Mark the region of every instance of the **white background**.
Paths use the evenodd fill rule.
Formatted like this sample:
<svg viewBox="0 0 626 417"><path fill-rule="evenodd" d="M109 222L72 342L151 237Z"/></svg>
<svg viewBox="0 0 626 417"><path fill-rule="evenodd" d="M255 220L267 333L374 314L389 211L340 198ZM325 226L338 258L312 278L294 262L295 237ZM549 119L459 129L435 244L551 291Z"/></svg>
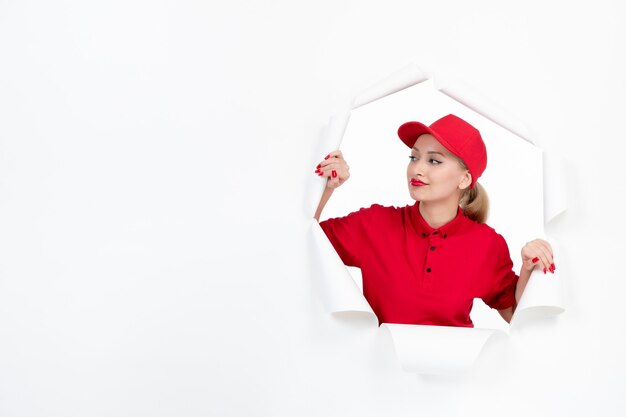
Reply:
<svg viewBox="0 0 626 417"><path fill-rule="evenodd" d="M270 2L131 1L0 1L0 416L308 416L521 415L554 416L623 414L626 366L623 312L624 192L623 122L626 87L624 8L618 1L570 2L431 1L381 2L366 1ZM424 378L401 371L387 336L371 327L325 315L312 277L306 237L310 226L303 187L325 153L317 154L324 124L345 98L412 61L435 73L453 74L526 123L540 147L561 154L568 161L570 208L547 229L563 246L555 261L566 280L566 314L513 331L507 339L487 346L474 372L464 379ZM519 205L524 206L525 190L519 189Z"/></svg>

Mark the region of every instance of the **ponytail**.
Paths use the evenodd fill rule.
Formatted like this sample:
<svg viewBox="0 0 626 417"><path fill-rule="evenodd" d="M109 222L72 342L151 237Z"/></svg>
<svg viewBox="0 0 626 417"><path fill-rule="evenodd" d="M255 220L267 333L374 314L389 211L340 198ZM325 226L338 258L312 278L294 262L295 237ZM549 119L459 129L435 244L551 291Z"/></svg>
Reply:
<svg viewBox="0 0 626 417"><path fill-rule="evenodd" d="M477 181L472 189L466 188L461 196L459 204L465 216L479 223L485 223L488 217L489 205L489 200L485 189Z"/></svg>

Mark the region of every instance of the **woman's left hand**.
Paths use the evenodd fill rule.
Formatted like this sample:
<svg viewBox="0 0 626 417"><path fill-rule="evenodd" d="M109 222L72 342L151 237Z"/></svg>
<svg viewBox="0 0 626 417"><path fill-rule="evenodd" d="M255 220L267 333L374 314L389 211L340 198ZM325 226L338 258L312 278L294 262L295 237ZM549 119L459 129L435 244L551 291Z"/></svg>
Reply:
<svg viewBox="0 0 626 417"><path fill-rule="evenodd" d="M539 267L545 273L549 272L554 273L555 267L552 248L547 241L540 239L536 239L529 242L522 248L521 252L523 267L531 272L535 267Z"/></svg>

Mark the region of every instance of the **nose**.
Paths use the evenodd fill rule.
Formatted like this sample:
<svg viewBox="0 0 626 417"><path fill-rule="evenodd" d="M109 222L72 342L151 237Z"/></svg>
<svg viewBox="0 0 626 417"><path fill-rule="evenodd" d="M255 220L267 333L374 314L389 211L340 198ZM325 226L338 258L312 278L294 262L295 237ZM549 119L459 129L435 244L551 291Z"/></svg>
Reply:
<svg viewBox="0 0 626 417"><path fill-rule="evenodd" d="M423 161L423 159L422 159L409 163L409 168L413 176L421 177L425 175L424 174L426 170L426 166Z"/></svg>

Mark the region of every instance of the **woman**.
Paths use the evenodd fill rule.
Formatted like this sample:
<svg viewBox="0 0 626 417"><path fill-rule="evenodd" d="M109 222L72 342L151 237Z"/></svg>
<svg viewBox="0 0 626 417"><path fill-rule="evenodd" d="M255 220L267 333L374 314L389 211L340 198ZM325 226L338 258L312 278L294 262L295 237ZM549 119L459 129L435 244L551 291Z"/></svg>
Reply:
<svg viewBox="0 0 626 417"><path fill-rule="evenodd" d="M373 205L345 216L321 221L320 225L345 264L361 268L363 277L363 292L380 322L473 327L470 314L474 298L480 298L509 322L534 267L554 274L553 254L549 243L540 239L529 242L520 250L523 264L519 276L512 270L513 266L505 239L485 223L488 207L487 194L477 181L486 167L487 157L485 145L478 130L456 115L446 115L429 126L416 122L407 122L398 128L398 136L412 150L407 170L407 182L410 195L417 203L402 208ZM338 149L332 152L317 166L316 174L329 178L315 216L318 221L322 210L334 190L349 178L349 167Z"/></svg>

